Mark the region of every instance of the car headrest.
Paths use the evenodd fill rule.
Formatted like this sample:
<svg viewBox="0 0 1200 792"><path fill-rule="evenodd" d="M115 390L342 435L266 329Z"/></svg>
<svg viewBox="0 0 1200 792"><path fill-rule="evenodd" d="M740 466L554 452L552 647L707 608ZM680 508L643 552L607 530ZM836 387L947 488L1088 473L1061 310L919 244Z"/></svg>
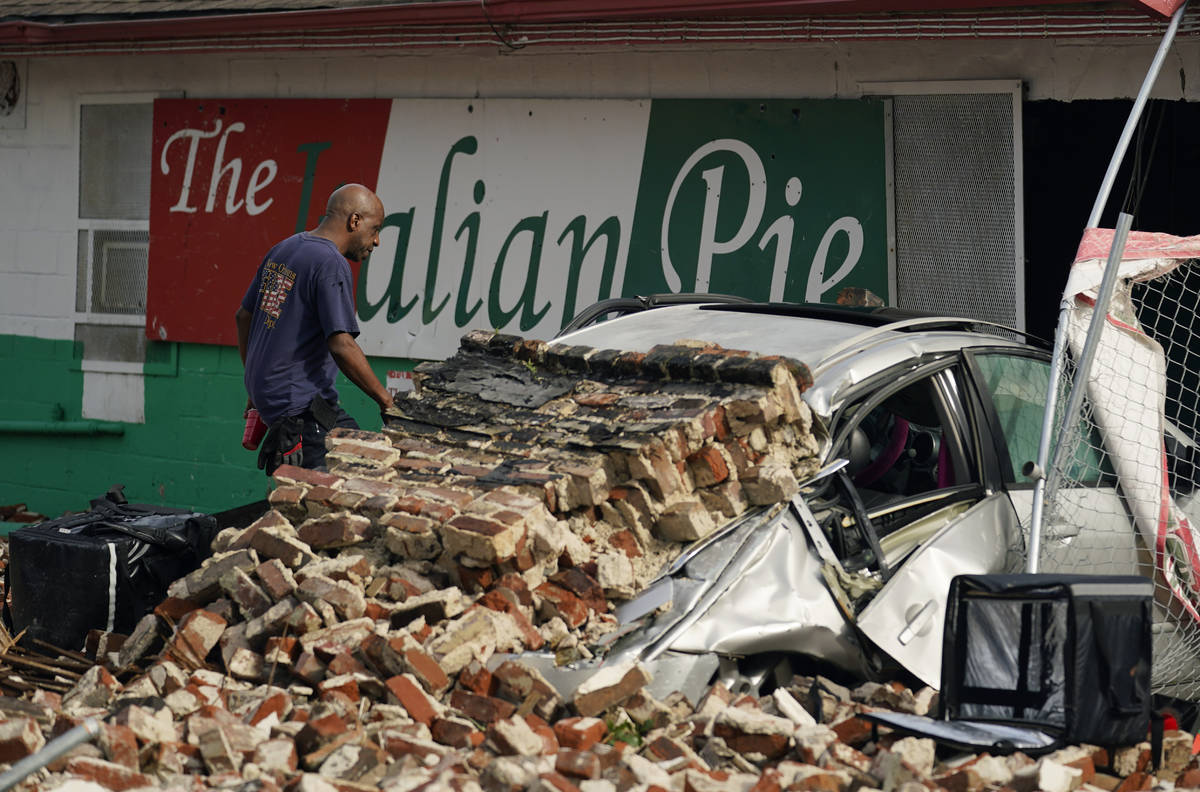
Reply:
<svg viewBox="0 0 1200 792"><path fill-rule="evenodd" d="M865 431L860 426L856 426L852 429L846 444L845 455L849 460L849 464L846 470L848 474L852 479L870 463L871 443Z"/></svg>

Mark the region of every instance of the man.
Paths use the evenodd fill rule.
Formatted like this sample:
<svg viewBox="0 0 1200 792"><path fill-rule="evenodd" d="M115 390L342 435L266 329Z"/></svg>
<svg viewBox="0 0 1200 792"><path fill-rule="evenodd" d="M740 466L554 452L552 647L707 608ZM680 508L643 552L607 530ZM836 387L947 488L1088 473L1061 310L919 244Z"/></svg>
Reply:
<svg viewBox="0 0 1200 792"><path fill-rule="evenodd" d="M249 406L255 407L269 427L257 463L269 476L281 464L323 469L326 451L324 437L335 426L357 428L358 424L339 406L334 381L339 369L384 411L392 405L392 398L376 377L355 339L359 332L355 313L353 276L346 259L362 261L377 247L385 213L381 201L371 190L359 184L344 185L331 194L321 223L313 231L297 233L273 247L265 256L235 315Z"/></svg>

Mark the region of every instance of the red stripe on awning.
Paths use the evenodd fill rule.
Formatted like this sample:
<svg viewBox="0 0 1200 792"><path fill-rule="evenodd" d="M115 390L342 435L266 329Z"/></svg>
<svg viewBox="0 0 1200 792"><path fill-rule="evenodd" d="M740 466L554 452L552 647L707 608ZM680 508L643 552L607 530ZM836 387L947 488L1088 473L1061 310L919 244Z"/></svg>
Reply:
<svg viewBox="0 0 1200 792"><path fill-rule="evenodd" d="M958 22L978 17L983 27L993 29L1007 14L1018 20L1030 15L1075 15L1086 22L1084 35L1121 34L1120 20L1140 17L1145 22L1171 16L1184 0L1126 0L1102 11L1081 0L1049 0L1033 6L1026 0L607 0L486 0L450 0L386 6L360 6L341 9L68 23L45 23L16 20L0 23L0 54L77 54L108 51L126 43L136 51L219 51L224 40L237 50L245 38L257 39L264 48L287 48L293 38L323 47L336 46L331 37L344 36L350 31L369 32L369 37L347 40L345 48L370 48L374 46L471 46L481 32L540 26L542 33L557 28L564 37L586 39L587 27L629 24L632 29L652 23L681 24L693 19L700 28L695 40L704 40L703 24L721 20L779 20L793 27L810 19L815 26L840 16L851 26L856 19L869 24L873 37L881 37L880 25L897 24L897 39L913 38L901 29L907 19L886 17L886 13L930 17L930 30L939 28L938 11ZM1018 37L1022 26L1011 26ZM1092 10L1073 8L1089 5Z"/></svg>

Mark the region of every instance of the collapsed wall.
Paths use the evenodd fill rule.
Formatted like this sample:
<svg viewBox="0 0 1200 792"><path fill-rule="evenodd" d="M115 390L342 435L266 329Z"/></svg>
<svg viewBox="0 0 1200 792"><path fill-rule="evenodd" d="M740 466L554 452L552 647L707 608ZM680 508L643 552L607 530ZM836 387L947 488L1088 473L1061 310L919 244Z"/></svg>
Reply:
<svg viewBox="0 0 1200 792"><path fill-rule="evenodd" d="M489 653L544 649L587 655L587 644L616 625L608 603L632 596L684 547L753 507L788 499L816 462L810 412L799 396L808 374L802 364L696 344L659 347L645 355L560 346L479 331L466 336L456 357L418 369L416 392L395 404L381 433L336 429L328 437L328 473L280 467L269 513L244 531L224 531L213 545L218 554L199 572L174 584L170 595L203 606L231 623L220 640L227 669L242 679L259 679L265 666L264 641L289 624L293 638L355 619L407 631L420 618L423 648L446 672L458 673L471 659L486 663ZM459 633L484 636L464 647ZM313 663L307 653L297 663L305 669ZM132 662L136 641L121 659Z"/></svg>

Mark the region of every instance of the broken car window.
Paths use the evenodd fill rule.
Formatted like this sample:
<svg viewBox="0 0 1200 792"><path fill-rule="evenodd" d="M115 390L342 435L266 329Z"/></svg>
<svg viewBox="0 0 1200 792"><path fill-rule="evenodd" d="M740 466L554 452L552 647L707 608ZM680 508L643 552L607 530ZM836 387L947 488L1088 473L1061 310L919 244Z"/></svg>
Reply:
<svg viewBox="0 0 1200 792"><path fill-rule="evenodd" d="M1026 461L1036 460L1045 408L1050 366L1048 361L1033 357L998 353L977 354L974 359L983 377L983 387L991 398L995 415L1008 450L1007 474L1016 482L1025 482L1021 469ZM1086 442L1072 444L1076 451L1067 475L1070 480L1085 482L1090 486L1112 486L1114 479L1096 424L1082 416L1077 429Z"/></svg>

